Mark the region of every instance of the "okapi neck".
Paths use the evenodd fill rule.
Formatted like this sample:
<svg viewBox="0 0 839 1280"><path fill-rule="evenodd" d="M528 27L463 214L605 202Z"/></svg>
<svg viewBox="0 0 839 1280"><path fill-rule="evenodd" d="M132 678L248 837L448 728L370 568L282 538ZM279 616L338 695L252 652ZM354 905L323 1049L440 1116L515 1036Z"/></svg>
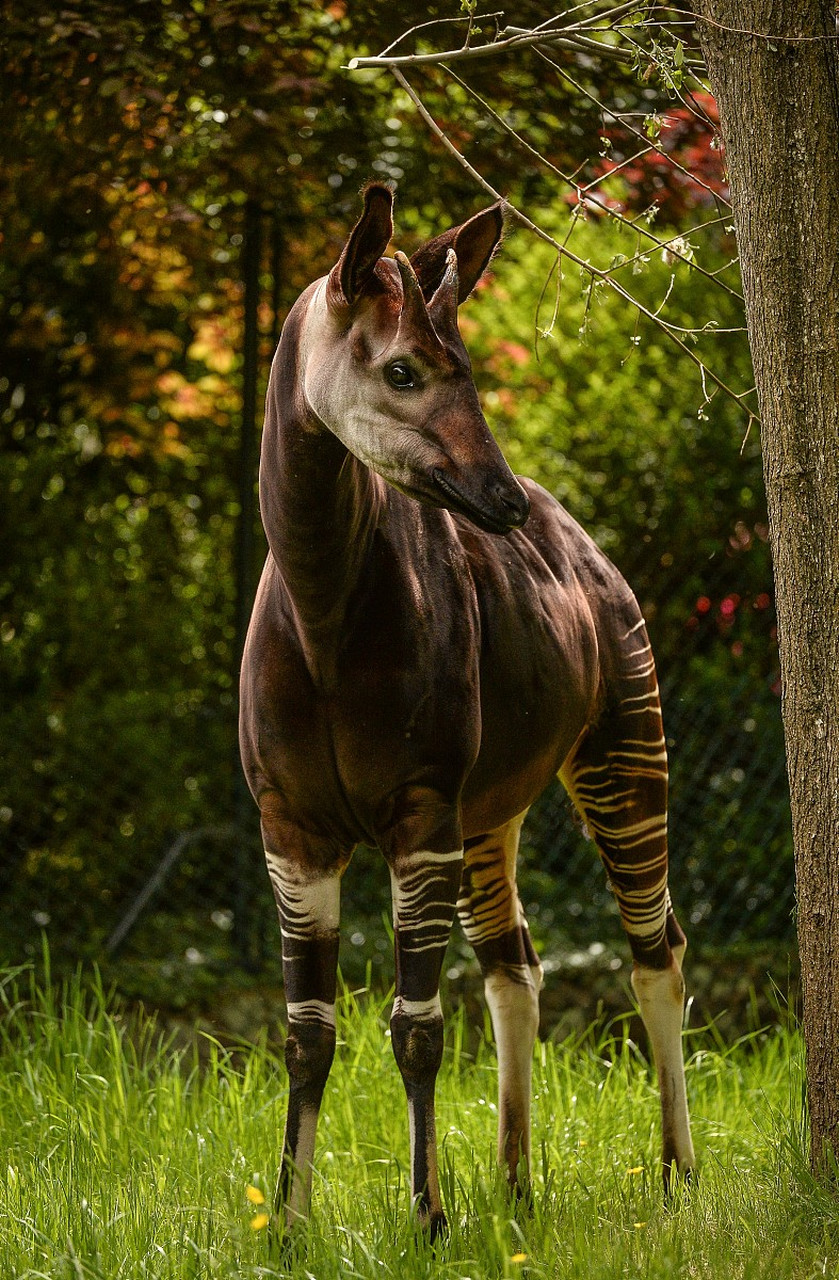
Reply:
<svg viewBox="0 0 839 1280"><path fill-rule="evenodd" d="M292 601L309 667L321 676L332 668L341 636L345 635L351 603L362 587L362 575L384 500L384 482L353 456L340 441L323 426L307 407L298 376L300 317L291 312L275 359L268 390L260 470L260 508L271 554Z"/></svg>

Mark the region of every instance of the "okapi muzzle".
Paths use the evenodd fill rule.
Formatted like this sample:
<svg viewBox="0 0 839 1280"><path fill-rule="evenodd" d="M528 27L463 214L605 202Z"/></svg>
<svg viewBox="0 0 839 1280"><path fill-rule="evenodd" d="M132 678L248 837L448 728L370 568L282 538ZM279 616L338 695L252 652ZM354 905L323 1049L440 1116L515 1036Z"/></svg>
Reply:
<svg viewBox="0 0 839 1280"><path fill-rule="evenodd" d="M285 323L269 381L260 469L260 506L269 546L243 656L240 704L242 766L259 807L267 867L279 910L287 1017L288 1106L276 1205L280 1230L292 1229L309 1211L318 1117L336 1043L335 1005L342 878L358 844L379 847L391 879L395 981L390 1039L408 1103L408 1136L393 1135L397 1158L410 1157L412 1212L432 1238L446 1225L436 1153L435 1084L445 1045L439 981L453 922L457 917L481 967L498 1056L498 1157L513 1195L528 1196L531 1080L542 973L515 883L519 837L527 810L555 775L562 780L606 867L633 958L632 984L651 1042L660 1087L663 1180L688 1179L694 1166L681 1046L684 940L668 891L667 761L654 660L638 603L622 577L568 513L537 484L513 477L484 420L457 322L458 308L486 270L503 232L503 206L495 205L425 244L411 256L385 256L392 234L392 191L374 184L364 192L364 209L333 269L302 294Z"/></svg>

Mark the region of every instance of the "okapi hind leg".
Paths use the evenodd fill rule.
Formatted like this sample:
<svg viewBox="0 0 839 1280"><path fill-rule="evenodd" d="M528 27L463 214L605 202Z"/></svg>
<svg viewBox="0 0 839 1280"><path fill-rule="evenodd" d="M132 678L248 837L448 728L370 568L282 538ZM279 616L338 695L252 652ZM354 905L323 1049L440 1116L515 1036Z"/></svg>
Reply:
<svg viewBox="0 0 839 1280"><path fill-rule="evenodd" d="M280 915L284 984L288 1016L288 1034L285 1047L289 1092L282 1159L275 1201L275 1212L288 1229L308 1217L317 1124L326 1081L331 1067L336 1043L335 1004L340 904L340 878L347 860L325 872L317 861L301 858L266 846L266 861Z"/></svg>
<svg viewBox="0 0 839 1280"><path fill-rule="evenodd" d="M475 951L483 973L486 998L492 1021L498 1061L498 1158L515 1196L529 1195L531 1082L533 1050L539 1026L539 993L542 983L542 969L533 947L516 888L516 860L524 813L501 829L466 842L463 879L457 910L466 936Z"/></svg>
<svg viewBox="0 0 839 1280"><path fill-rule="evenodd" d="M662 1130L662 1163L665 1194L670 1194L675 1174L689 1184L694 1178L695 1160L691 1138L681 1039L685 988L681 970L681 963L686 944L677 940L683 937L668 900L667 932L673 962L664 970L655 970L636 962L631 977L632 986L651 1042L661 1098Z"/></svg>
<svg viewBox="0 0 839 1280"><path fill-rule="evenodd" d="M668 1194L675 1174L689 1182L695 1162L689 1122L681 1038L684 1004L684 982L680 968L687 942L673 911L668 888L667 815L667 758L654 665L643 622L639 622L623 636L622 674L618 700L579 743L562 767L559 776L597 846L616 897L634 960L631 982L651 1044L661 1098L664 1187Z"/></svg>

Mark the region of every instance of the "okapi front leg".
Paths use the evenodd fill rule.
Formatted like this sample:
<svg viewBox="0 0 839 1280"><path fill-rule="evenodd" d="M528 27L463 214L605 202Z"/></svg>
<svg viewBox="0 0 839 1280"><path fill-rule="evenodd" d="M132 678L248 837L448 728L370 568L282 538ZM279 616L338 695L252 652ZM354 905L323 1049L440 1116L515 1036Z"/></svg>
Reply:
<svg viewBox="0 0 839 1280"><path fill-rule="evenodd" d="M444 1033L439 991L441 966L452 927L463 862L461 850L448 853L415 853L397 858L391 866L396 977L395 997L390 1024L394 1054L404 1083L408 1103L411 1151L411 1192L421 1224L428 1227L432 1241L446 1225L439 1188L435 1109L435 1085L443 1053Z"/></svg>
<svg viewBox="0 0 839 1280"><path fill-rule="evenodd" d="M498 1061L498 1161L506 1171L508 1182L515 1195L527 1195L529 1181L532 1056L539 1025L539 993L542 983L542 969L532 944L516 888L516 861L523 814L501 829L467 843L462 886L457 909L466 937L475 950L484 978L485 994L492 1021Z"/></svg>
<svg viewBox="0 0 839 1280"><path fill-rule="evenodd" d="M282 1159L275 1208L288 1227L308 1216L317 1123L324 1089L334 1055L336 1039L335 1001L340 903L340 870L328 873L309 871L304 866L266 850L266 861L280 912L284 983L288 1014L288 1035L284 1050L289 1080L289 1096Z"/></svg>

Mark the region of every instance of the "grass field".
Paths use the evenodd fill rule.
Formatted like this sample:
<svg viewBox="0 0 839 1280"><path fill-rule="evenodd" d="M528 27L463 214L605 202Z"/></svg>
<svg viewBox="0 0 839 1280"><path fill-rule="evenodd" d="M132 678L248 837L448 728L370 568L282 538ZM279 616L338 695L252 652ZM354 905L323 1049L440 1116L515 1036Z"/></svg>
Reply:
<svg viewBox="0 0 839 1280"><path fill-rule="evenodd" d="M492 1050L485 1043L468 1055L463 1020L453 1017L439 1088L439 1118L450 1234L445 1244L433 1251L411 1231L406 1183L407 1132L402 1091L387 1037L387 1005L378 999L347 994L341 1002L339 1049L327 1092L319 1139L312 1220L292 1259L273 1258L260 1191L270 1203L284 1113L284 1071L263 1045L229 1051L206 1039L186 1056L167 1049L151 1020L124 1018L99 989L76 983L60 990L8 972L0 987L0 1280L223 1277L425 1277L584 1277L588 1280L674 1276L781 1279L839 1275L839 1208L831 1195L810 1183L802 1150L802 1054L796 1032L778 1027L726 1049L707 1031L687 1037L688 1081L701 1174L699 1186L669 1209L662 1204L658 1167L658 1105L651 1072L635 1045L622 1033L538 1046L535 1068L535 1203L529 1216L513 1214L496 1179L494 1164L495 1082Z"/></svg>

